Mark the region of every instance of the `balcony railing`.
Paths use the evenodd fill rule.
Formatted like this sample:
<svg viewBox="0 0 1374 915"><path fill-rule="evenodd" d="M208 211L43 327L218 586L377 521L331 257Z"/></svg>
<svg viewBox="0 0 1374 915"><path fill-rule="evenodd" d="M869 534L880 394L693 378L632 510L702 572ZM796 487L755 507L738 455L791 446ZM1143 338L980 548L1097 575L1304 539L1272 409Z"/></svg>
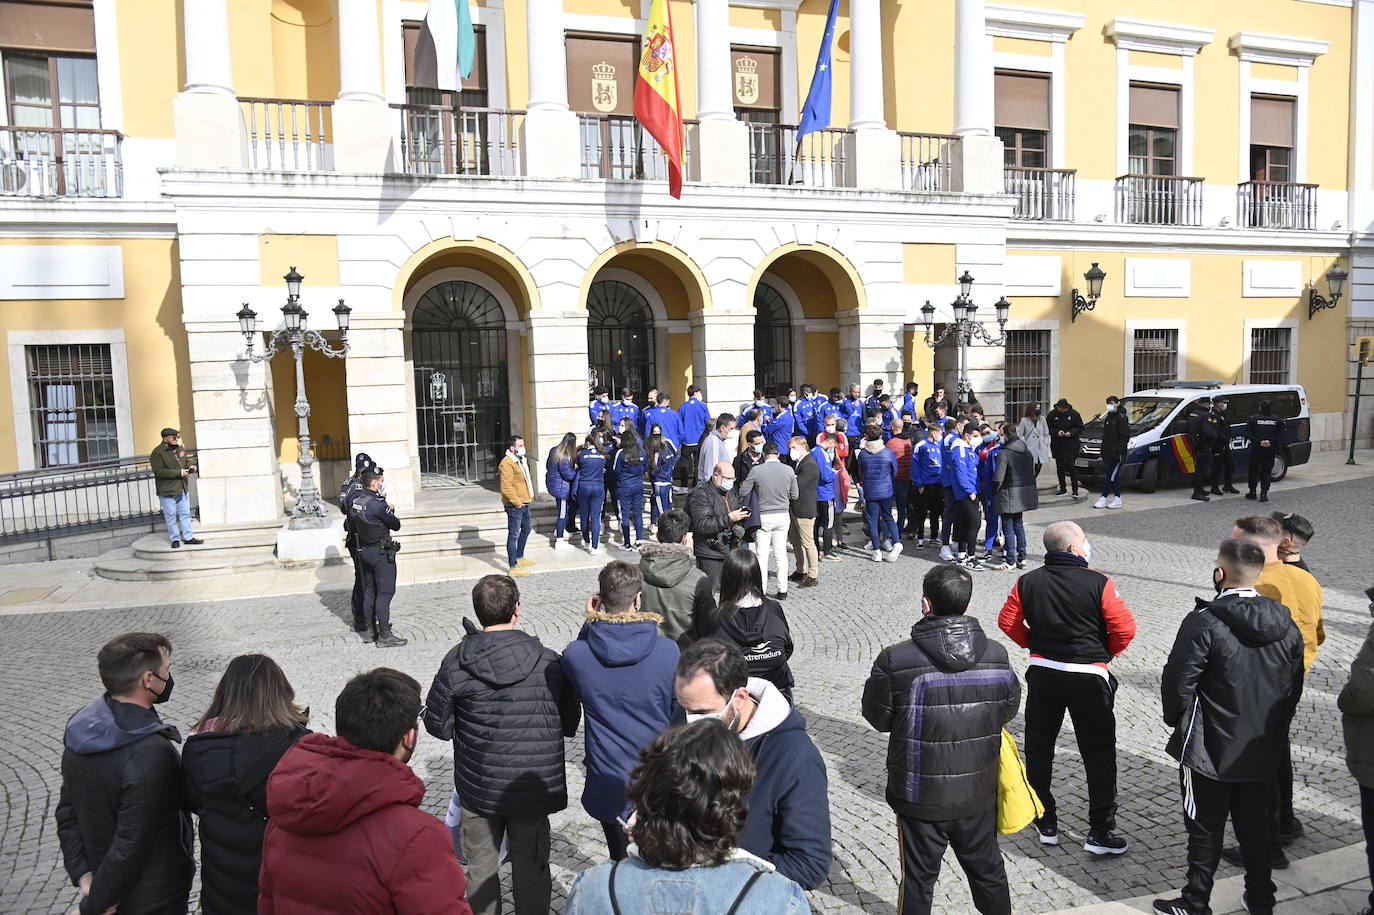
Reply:
<svg viewBox="0 0 1374 915"><path fill-rule="evenodd" d="M1074 215L1076 170L1015 167L1004 168L1005 191L1016 198L1012 218L1043 221L1073 221Z"/></svg>
<svg viewBox="0 0 1374 915"><path fill-rule="evenodd" d="M332 102L326 101L239 97L244 128L248 141L250 167L255 170L274 171L333 171L332 143Z"/></svg>
<svg viewBox="0 0 1374 915"><path fill-rule="evenodd" d="M518 176L521 171L519 140L520 128L525 112L521 110L474 108L455 109L439 106L413 105L392 105L401 115L400 146L401 170L407 174L424 175L451 175Z"/></svg>
<svg viewBox="0 0 1374 915"><path fill-rule="evenodd" d="M1125 175L1117 178L1115 188L1117 221L1125 224L1191 226L1201 226L1203 178L1197 177L1158 176L1146 175Z"/></svg>
<svg viewBox="0 0 1374 915"><path fill-rule="evenodd" d="M0 196L113 198L122 196L122 136L118 131L62 128L0 127Z"/></svg>
<svg viewBox="0 0 1374 915"><path fill-rule="evenodd" d="M798 141L796 125L750 124L750 179L753 184L798 185L817 187L846 187L851 185L845 149L848 130L830 128L809 132Z"/></svg>
<svg viewBox="0 0 1374 915"><path fill-rule="evenodd" d="M1318 185L1286 182L1250 181L1238 185L1238 225L1247 228L1313 230L1316 226L1316 202Z"/></svg>
<svg viewBox="0 0 1374 915"><path fill-rule="evenodd" d="M633 116L579 114L582 177L630 180L668 180L668 160L658 143ZM696 131L688 129L699 124L697 120L684 120L685 138L683 176L685 181L697 180L698 171L694 147Z"/></svg>
<svg viewBox="0 0 1374 915"><path fill-rule="evenodd" d="M960 137L949 135L899 132L902 187L905 191L922 192L947 192L953 190L952 152Z"/></svg>

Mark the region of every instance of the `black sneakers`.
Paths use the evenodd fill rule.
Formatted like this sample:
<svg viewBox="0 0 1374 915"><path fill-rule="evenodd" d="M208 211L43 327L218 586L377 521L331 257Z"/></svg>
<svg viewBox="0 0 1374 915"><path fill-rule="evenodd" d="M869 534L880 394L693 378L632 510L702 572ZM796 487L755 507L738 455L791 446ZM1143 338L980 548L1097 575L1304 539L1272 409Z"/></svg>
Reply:
<svg viewBox="0 0 1374 915"><path fill-rule="evenodd" d="M173 549L178 549L181 545L181 541L177 540L172 540L170 543L170 547Z"/></svg>
<svg viewBox="0 0 1374 915"><path fill-rule="evenodd" d="M198 546L199 545L203 545L204 541L198 538L189 538L184 541L185 544Z"/></svg>
<svg viewBox="0 0 1374 915"><path fill-rule="evenodd" d="M1193 910L1190 909L1182 898L1168 900L1162 899L1157 899L1153 901L1153 910L1160 915L1194 915Z"/></svg>
<svg viewBox="0 0 1374 915"><path fill-rule="evenodd" d="M1060 841L1056 825L1046 825L1036 822L1035 825L1037 829L1041 843L1047 845L1058 845Z"/></svg>
<svg viewBox="0 0 1374 915"><path fill-rule="evenodd" d="M1223 848L1221 854L1222 859L1230 863L1243 868L1244 863L1240 848L1236 845L1231 845ZM1280 849L1271 861L1271 870L1286 870L1290 865L1289 860L1284 852Z"/></svg>
<svg viewBox="0 0 1374 915"><path fill-rule="evenodd" d="M375 641L378 646L384 648L399 647L407 644L408 640L394 635L389 627L380 631L377 636Z"/></svg>
<svg viewBox="0 0 1374 915"><path fill-rule="evenodd" d="M1083 849L1096 855L1118 855L1126 853L1129 845L1125 839L1109 831L1090 831L1084 844Z"/></svg>

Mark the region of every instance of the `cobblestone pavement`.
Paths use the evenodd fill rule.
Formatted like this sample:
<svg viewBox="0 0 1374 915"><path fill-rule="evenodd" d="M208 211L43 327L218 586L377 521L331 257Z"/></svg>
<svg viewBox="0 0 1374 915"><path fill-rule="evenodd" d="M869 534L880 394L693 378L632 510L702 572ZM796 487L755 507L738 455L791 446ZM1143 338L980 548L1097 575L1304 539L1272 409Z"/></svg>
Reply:
<svg viewBox="0 0 1374 915"><path fill-rule="evenodd" d="M238 653L262 649L280 660L320 730L331 731L333 698L350 675L379 664L402 668L427 685L444 653L460 635L471 582L456 581L403 587L393 605L396 628L411 644L389 651L361 644L347 628L347 593L334 591L280 598L14 616L5 619L6 662L0 668L4 707L0 720L0 774L5 792L0 842L0 912L61 912L75 897L61 865L54 823L63 722L100 691L94 657L102 642L123 631L153 629L167 634L174 645L177 696L159 711L184 730L205 707L225 662ZM1123 514L1081 509L1097 567L1112 575L1140 623L1136 642L1118 663L1119 828L1133 843L1129 855L1100 861L1080 849L1087 817L1085 783L1068 722L1059 742L1056 790L1066 842L1055 849L1040 846L1030 830L1002 841L1017 910L1039 912L1175 889L1181 882L1184 849L1174 766L1163 750L1168 731L1159 720L1158 677L1180 618L1209 587L1215 544L1256 504L1236 498ZM878 565L853 552L842 564L823 563L821 588L795 593L786 605L796 641L797 700L828 763L835 858L828 884L810 895L817 911L895 915L899 870L892 815L883 798L885 737L870 730L858 711L862 684L879 649L904 637L916 615L919 576L930 566L928 550ZM1356 789L1344 766L1336 697L1370 621L1362 591L1374 577L1368 545L1374 511L1374 487L1362 480L1275 493L1269 508L1298 510L1313 519L1319 533L1307 556L1326 590L1326 640L1310 677L1293 731L1295 802L1308 833L1288 853L1297 859L1350 844L1361 838ZM585 570L537 575L521 582L524 625L557 649L574 636L595 573ZM604 846L600 832L575 801L553 820L556 910L576 872L596 862ZM442 815L452 786L450 748L423 735L413 764L428 786L425 807ZM978 574L972 611L996 638L995 616L1013 580L1011 572ZM937 912L973 912L962 875L950 854L937 891ZM581 735L568 743L572 796L581 792ZM1009 644L1017 667L1024 671L1024 652ZM1031 542L1038 547L1041 526L1029 523ZM1018 716L1010 727L1019 739L1023 720ZM1224 863L1219 877L1236 873Z"/></svg>

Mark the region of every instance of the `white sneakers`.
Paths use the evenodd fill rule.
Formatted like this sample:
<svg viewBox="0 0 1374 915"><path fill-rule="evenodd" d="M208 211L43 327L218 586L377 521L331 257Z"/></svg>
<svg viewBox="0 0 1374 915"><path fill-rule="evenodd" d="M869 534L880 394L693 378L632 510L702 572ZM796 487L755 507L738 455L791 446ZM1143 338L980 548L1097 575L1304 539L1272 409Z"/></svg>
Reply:
<svg viewBox="0 0 1374 915"><path fill-rule="evenodd" d="M1106 506L1110 509L1119 509L1123 507L1121 496L1117 496Z"/></svg>
<svg viewBox="0 0 1374 915"><path fill-rule="evenodd" d="M883 562L883 551L875 549L872 554L871 559L875 562Z"/></svg>
<svg viewBox="0 0 1374 915"><path fill-rule="evenodd" d="M950 546L946 544L941 546L939 555L941 560L946 561L951 561L955 558Z"/></svg>
<svg viewBox="0 0 1374 915"><path fill-rule="evenodd" d="M1096 509L1101 509L1106 507L1108 503L1107 497L1103 495L1095 502L1093 507Z"/></svg>
<svg viewBox="0 0 1374 915"><path fill-rule="evenodd" d="M559 552L571 550L573 548L571 543L565 538L556 538L553 546L554 550Z"/></svg>
<svg viewBox="0 0 1374 915"><path fill-rule="evenodd" d="M889 562L895 562L903 549L903 545L899 541L893 543L892 548L884 554L883 558Z"/></svg>
<svg viewBox="0 0 1374 915"><path fill-rule="evenodd" d="M604 551L602 547L596 546L589 551L589 555L594 556L599 556L604 555Z"/></svg>

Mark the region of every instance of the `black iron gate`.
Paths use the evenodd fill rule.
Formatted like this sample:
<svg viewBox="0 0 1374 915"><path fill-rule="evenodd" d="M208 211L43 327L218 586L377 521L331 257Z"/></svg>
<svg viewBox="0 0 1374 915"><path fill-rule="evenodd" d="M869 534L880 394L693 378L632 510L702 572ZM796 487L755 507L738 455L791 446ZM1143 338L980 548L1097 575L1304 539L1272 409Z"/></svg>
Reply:
<svg viewBox="0 0 1374 915"><path fill-rule="evenodd" d="M613 399L618 399L621 388L627 387L634 391L636 401L643 402L649 386L657 384L654 351L654 326L652 313L643 295L625 282L608 280L592 283L588 300L588 334L589 384L605 386Z"/></svg>
<svg viewBox="0 0 1374 915"><path fill-rule="evenodd" d="M495 297L481 286L464 280L438 284L423 295L412 315L412 357L414 369L420 469L426 485L462 484L494 479L510 426L505 317Z"/></svg>
<svg viewBox="0 0 1374 915"><path fill-rule="evenodd" d="M789 385L793 384L792 328L790 313L782 296L775 288L759 282L754 299L756 314L754 330L755 386L767 395L785 396Z"/></svg>

